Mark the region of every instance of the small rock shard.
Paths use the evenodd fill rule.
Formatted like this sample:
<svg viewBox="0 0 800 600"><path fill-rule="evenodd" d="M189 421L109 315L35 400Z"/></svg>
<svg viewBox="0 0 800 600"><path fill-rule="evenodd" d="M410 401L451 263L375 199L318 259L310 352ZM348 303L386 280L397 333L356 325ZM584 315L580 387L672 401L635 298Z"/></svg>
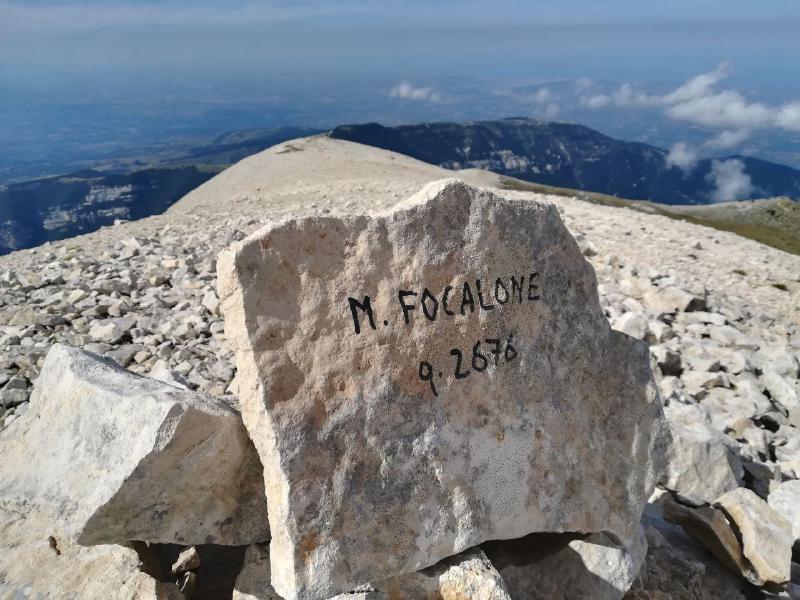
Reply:
<svg viewBox="0 0 800 600"><path fill-rule="evenodd" d="M130 540L185 544L208 543L238 545L269 539L268 527L264 517L266 508L260 464L237 412L220 400L183 390L126 371L107 359L56 343L49 352L34 390L29 410L11 427L0 435L0 500L6 508L26 513L35 511L50 515L68 538L84 545L124 543Z"/></svg>
<svg viewBox="0 0 800 600"><path fill-rule="evenodd" d="M263 462L270 513L272 586L287 600L324 598L402 573L419 570L488 539L506 539L538 531L606 531L625 541L634 536L644 504L661 472L668 435L650 370L647 344L611 330L598 301L595 274L552 205L504 199L454 180L432 183L385 217L311 217L273 223L220 255L217 268L226 333L235 349L243 417Z"/></svg>
<svg viewBox="0 0 800 600"><path fill-rule="evenodd" d="M200 565L200 557L195 547L193 546L181 552L175 562L171 567L171 571L173 575L197 569Z"/></svg>

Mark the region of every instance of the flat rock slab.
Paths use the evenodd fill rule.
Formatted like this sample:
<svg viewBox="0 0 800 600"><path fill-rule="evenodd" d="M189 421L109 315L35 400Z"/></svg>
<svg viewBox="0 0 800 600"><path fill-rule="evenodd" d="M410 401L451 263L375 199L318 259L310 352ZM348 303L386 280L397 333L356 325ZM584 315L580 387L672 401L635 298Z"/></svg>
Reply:
<svg viewBox="0 0 800 600"><path fill-rule="evenodd" d="M725 494L716 500L715 506L722 509L736 526L741 536L744 556L750 561L757 577L766 584L782 585L789 581L790 575L792 547L794 540L791 523L772 508L752 491L746 488L739 488Z"/></svg>
<svg viewBox="0 0 800 600"><path fill-rule="evenodd" d="M130 540L185 544L207 543L240 545L269 539L262 471L258 457L237 412L222 401L130 373L97 355L58 344L49 351L25 415L0 435L0 507L18 514L52 519L53 533L84 545L124 543Z"/></svg>
<svg viewBox="0 0 800 600"><path fill-rule="evenodd" d="M515 538L536 531L609 532L621 539L631 539L648 496L661 473L668 434L650 371L647 344L610 329L599 304L594 273L552 204L503 199L454 179L430 184L386 216L290 219L270 225L220 255L217 269L226 330L235 350L244 420L264 464L272 540L272 584L283 598L326 598L366 583L421 569L485 540Z"/></svg>

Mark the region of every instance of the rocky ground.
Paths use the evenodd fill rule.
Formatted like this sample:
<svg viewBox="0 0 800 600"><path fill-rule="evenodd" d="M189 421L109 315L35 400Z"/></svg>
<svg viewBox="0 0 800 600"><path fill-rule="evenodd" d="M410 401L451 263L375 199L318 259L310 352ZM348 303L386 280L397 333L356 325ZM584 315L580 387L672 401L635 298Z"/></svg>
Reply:
<svg viewBox="0 0 800 600"><path fill-rule="evenodd" d="M644 522L650 550L628 598L750 598L773 594L800 596L791 583L785 591L769 584L771 544L795 546L794 560L800 562L800 432L800 258L727 233L661 217L564 198L504 190L503 195L554 202L597 273L601 301L613 327L650 343L652 362L674 438L671 465L661 498L648 507ZM57 341L106 355L131 370L217 396L236 395L236 378L215 288L216 254L271 219L289 215L380 211L414 192L425 183L454 173L379 150L321 137L286 143L248 159L190 194L164 215L116 225L88 235L0 257L0 428L6 427L27 410L31 389L51 345ZM469 171L456 174L478 185L498 185L494 175ZM778 534L752 531L776 516ZM795 585L800 586L800 567L792 565Z"/></svg>

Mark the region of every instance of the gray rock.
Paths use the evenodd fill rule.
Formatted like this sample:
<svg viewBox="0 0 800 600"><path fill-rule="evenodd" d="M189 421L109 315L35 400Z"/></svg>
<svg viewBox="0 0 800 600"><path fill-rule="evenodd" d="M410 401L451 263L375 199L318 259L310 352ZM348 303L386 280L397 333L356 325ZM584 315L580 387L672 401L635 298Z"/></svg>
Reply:
<svg viewBox="0 0 800 600"><path fill-rule="evenodd" d="M27 512L34 509L53 518L57 534L87 545L125 542L129 540L187 544L204 543L241 544L268 539L268 529L263 516L266 507L258 459L242 425L239 414L223 402L129 373L101 357L57 344L49 352L32 397L30 409L0 437L0 502L9 510Z"/></svg>
<svg viewBox="0 0 800 600"><path fill-rule="evenodd" d="M627 312L613 322L613 328L626 334L638 339L644 339L648 331L648 322L645 316L641 314L631 312Z"/></svg>
<svg viewBox="0 0 800 600"><path fill-rule="evenodd" d="M112 344L120 341L126 332L123 330L112 321L104 321L95 323L90 327L89 332L90 337L95 341L108 343Z"/></svg>
<svg viewBox="0 0 800 600"><path fill-rule="evenodd" d="M792 480L780 483L769 493L768 502L769 506L791 523L793 535L795 540L800 540L800 480Z"/></svg>
<svg viewBox="0 0 800 600"><path fill-rule="evenodd" d="M667 412L672 433L673 443L670 449L667 474L663 486L675 492L683 498L694 504L710 503L725 492L736 489L743 474L743 470L740 459L727 444L726 436L688 415L684 417L670 408Z"/></svg>
<svg viewBox="0 0 800 600"><path fill-rule="evenodd" d="M769 392L772 399L777 405L789 414L790 419L797 418L796 426L800 426L800 400L794 385L786 378L771 370L766 370L761 377L765 387Z"/></svg>
<svg viewBox="0 0 800 600"><path fill-rule="evenodd" d="M647 345L611 330L598 303L594 274L552 206L529 201L508 201L453 180L432 184L386 217L310 218L274 223L220 256L218 267L226 333L235 349L244 419L263 461L270 513L272 585L284 598L321 598L400 573L419 569L487 539L503 539L537 531L605 531L627 541L636 531L639 515L660 472L667 433L649 367Z"/></svg>

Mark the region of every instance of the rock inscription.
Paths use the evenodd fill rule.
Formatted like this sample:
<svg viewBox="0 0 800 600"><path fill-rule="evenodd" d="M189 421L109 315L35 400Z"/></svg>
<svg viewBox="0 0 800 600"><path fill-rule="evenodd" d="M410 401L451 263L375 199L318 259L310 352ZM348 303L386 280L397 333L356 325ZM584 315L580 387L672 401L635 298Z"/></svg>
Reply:
<svg viewBox="0 0 800 600"><path fill-rule="evenodd" d="M453 179L431 184L389 213L377 216L313 217L275 222L219 255L219 289L227 334L235 350L243 417L263 464L271 533L270 566L273 588L287 600L327 598L365 583L419 570L487 540L517 538L536 531L607 532L623 542L634 535L644 504L661 472L666 429L650 371L647 344L611 330L599 304L594 273L552 204L504 199Z"/></svg>
<svg viewBox="0 0 800 600"><path fill-rule="evenodd" d="M464 317L477 311L502 310L507 307L532 303L540 300L538 280L538 272L533 271L529 275L498 277L493 282L493 297L483 291L481 279L473 280L475 294L468 280L459 286L445 285L440 295L434 294L426 287L421 291L402 289L397 290L398 309L404 323L409 327L416 311L420 312L428 322L435 323L437 318ZM449 354L453 359L451 367L453 380L468 378L471 372L482 373L493 366L512 363L518 354L514 345L514 333L503 333L500 337L479 339L471 347L471 356L459 348L451 348ZM353 322L354 333L359 336L364 328L377 330L371 295L366 295L360 300L349 295L347 299ZM419 378L429 384L432 394L438 398L437 381L445 377L445 373L426 360L420 360L418 370ZM391 322L384 318L382 326L389 327Z"/></svg>

